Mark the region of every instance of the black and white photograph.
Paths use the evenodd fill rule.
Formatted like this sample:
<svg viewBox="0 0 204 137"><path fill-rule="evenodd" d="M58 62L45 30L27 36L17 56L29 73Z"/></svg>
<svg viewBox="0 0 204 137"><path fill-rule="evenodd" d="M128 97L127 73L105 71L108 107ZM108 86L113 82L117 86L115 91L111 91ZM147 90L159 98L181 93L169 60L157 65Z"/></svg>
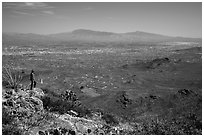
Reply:
<svg viewBox="0 0 204 137"><path fill-rule="evenodd" d="M11 2L3 1L2 6L2 56L2 99L1 111L2 115L2 135L202 135L202 1L182 2L156 2L118 1L107 2L100 1L74 2L68 1L56 2L39 2L27 1Z"/></svg>

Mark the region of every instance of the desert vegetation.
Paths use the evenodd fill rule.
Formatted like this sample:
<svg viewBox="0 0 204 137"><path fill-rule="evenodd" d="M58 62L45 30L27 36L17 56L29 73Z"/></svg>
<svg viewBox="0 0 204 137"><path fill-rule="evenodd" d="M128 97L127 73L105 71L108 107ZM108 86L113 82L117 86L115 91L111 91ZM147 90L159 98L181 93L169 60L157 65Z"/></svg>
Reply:
<svg viewBox="0 0 204 137"><path fill-rule="evenodd" d="M199 43L198 39L188 39L186 38L178 39L163 37L159 40L137 41L137 37L138 33L143 37L144 32L139 32L131 34L132 41L127 41L128 34L121 34L121 42L118 38L119 35L106 33L100 34L94 32L93 36L96 40L91 40L92 31L84 31L82 30L71 33L67 39L65 37L60 40L61 35L44 37L40 41L35 34L35 41L30 38L24 41L21 37L3 35L2 76L2 133L5 135L49 135L80 135L84 134L95 135L167 135L198 135L202 134L202 58L202 49ZM29 75L32 69L35 71L37 87L32 90L29 89L30 82ZM159 35L145 34L149 37L159 39ZM70 40L74 34L76 39ZM80 33L81 40L77 40ZM113 39L109 38L109 35L113 35ZM50 37L54 38L50 41Z"/></svg>
<svg viewBox="0 0 204 137"><path fill-rule="evenodd" d="M10 88L15 89L17 92L17 89L22 80L22 72L17 71L10 65L5 65L7 66L3 66L3 73L2 71L3 83L5 84Z"/></svg>

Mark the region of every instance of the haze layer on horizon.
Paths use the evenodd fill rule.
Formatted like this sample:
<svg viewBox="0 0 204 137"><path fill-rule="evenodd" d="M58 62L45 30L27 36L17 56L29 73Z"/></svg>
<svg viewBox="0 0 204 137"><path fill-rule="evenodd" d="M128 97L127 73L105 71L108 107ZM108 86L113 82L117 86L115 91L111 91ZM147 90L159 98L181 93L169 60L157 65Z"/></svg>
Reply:
<svg viewBox="0 0 204 137"><path fill-rule="evenodd" d="M142 31L172 36L195 37L202 37L202 2L178 2L169 3L165 2L161 3L156 2L152 3L148 2L146 3L136 2L130 3L112 2L114 3L106 2L102 3L98 2L94 3L88 2L80 2L75 3L71 2L50 2L46 3L36 2L2 2L2 28L3 32L31 33L44 34L48 34L64 32L68 32L77 29L89 29L99 31L104 31L120 33L130 32L137 31Z"/></svg>

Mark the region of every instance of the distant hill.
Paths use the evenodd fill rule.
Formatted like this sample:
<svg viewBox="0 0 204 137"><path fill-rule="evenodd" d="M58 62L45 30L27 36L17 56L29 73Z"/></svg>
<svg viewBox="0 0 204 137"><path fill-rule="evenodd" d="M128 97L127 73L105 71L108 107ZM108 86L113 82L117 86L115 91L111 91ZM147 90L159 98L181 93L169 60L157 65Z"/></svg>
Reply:
<svg viewBox="0 0 204 137"><path fill-rule="evenodd" d="M51 38L51 37L44 35L35 34L31 33L24 34L20 33L3 33L2 36L2 44L5 45L16 45L16 46L20 45L24 46L25 45L34 45L47 44L52 43L58 41L59 41L59 40Z"/></svg>
<svg viewBox="0 0 204 137"><path fill-rule="evenodd" d="M78 29L71 32L59 33L55 34L43 35L28 33L29 34L11 33L3 33L2 36L3 44L31 44L49 44L65 42L71 42L75 41L84 42L106 42L127 43L132 43L143 42L147 43L156 42L177 42L182 41L180 42L197 41L201 41L201 39L199 38L195 38L175 37L162 35L158 34L150 33L139 31L124 33L118 33L108 32L96 31L84 29Z"/></svg>
<svg viewBox="0 0 204 137"><path fill-rule="evenodd" d="M97 31L82 29L79 29L72 31L72 34L77 35L86 35L101 36L105 36L114 35L117 33L107 32Z"/></svg>

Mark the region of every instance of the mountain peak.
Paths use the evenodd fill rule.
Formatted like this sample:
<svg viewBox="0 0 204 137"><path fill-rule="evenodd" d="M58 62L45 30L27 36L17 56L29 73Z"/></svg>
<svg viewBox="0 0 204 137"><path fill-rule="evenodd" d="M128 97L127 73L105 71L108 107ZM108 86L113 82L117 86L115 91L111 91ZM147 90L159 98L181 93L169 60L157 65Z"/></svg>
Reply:
<svg viewBox="0 0 204 137"><path fill-rule="evenodd" d="M100 31L96 31L85 29L79 29L72 31L72 34L81 35L93 35L98 36L96 35L102 36L115 34L116 33L108 32Z"/></svg>

